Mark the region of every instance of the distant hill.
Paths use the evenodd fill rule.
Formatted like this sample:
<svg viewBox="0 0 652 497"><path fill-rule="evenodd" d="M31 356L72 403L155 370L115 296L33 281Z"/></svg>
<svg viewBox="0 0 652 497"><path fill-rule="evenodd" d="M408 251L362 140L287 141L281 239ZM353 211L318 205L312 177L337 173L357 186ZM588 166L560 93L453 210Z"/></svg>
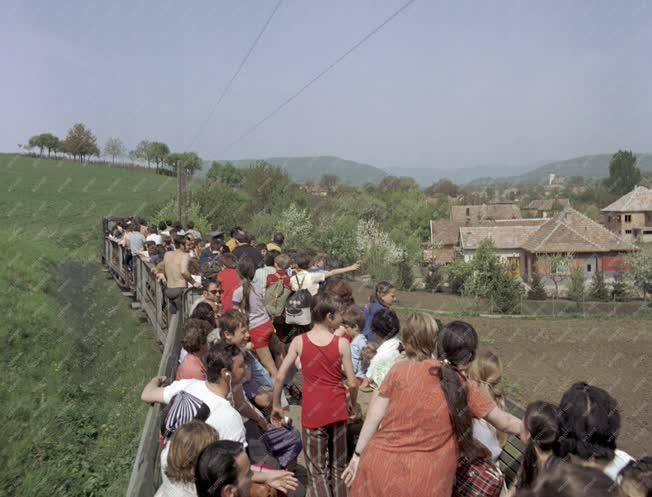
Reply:
<svg viewBox="0 0 652 497"><path fill-rule="evenodd" d="M279 157L265 158L264 160L278 166L285 168L293 181L300 183L311 181L317 181L325 174L337 175L342 183L359 186L369 182L378 183L388 174L384 171L371 165L343 159L332 156L315 156L313 157ZM247 167L262 159L241 159L231 161L236 167L243 168ZM205 176L210 166L210 162L205 162L201 175Z"/></svg>
<svg viewBox="0 0 652 497"><path fill-rule="evenodd" d="M479 178L472 181L468 184L473 185L487 184L499 182L531 184L545 183L551 173L567 177L573 176L590 177L607 177L609 174L609 163L613 154L599 154L583 156L561 161L557 161L548 163L530 170L522 174L513 176L498 176L490 178ZM652 172L652 154L646 153L637 154L638 161L637 166L644 172Z"/></svg>
<svg viewBox="0 0 652 497"><path fill-rule="evenodd" d="M401 167L395 169L388 173L397 176L408 176L413 178L423 187L428 187L437 181L445 178L450 180L457 184L465 184L480 178L484 180L490 180L494 177L505 177L518 174L524 171L529 170L544 163L543 161L525 166L521 165L505 164L487 164L468 167L456 168L445 168L441 169L437 168Z"/></svg>
<svg viewBox="0 0 652 497"><path fill-rule="evenodd" d="M515 178L527 183L538 183L547 181L549 173L554 173L561 176L604 177L609 176L609 163L613 154L599 154L579 157L563 161L554 162L546 164ZM636 154L638 159L637 165L643 172L652 171L652 154Z"/></svg>

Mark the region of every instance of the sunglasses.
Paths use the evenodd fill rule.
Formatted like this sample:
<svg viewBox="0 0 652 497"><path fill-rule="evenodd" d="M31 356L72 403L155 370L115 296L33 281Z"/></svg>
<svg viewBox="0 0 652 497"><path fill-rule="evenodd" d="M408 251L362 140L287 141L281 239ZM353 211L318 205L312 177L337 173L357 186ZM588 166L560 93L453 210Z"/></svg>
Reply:
<svg viewBox="0 0 652 497"><path fill-rule="evenodd" d="M220 290L212 290L210 291L209 292L209 293L215 295L220 294L223 292Z"/></svg>

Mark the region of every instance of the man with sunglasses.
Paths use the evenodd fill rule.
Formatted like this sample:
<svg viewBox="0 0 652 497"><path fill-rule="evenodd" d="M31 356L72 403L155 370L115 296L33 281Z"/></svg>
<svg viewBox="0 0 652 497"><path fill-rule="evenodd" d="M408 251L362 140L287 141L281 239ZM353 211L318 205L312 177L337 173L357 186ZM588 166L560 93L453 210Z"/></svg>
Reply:
<svg viewBox="0 0 652 497"><path fill-rule="evenodd" d="M216 312L220 310L220 299L222 292L221 285L218 281L212 280L204 280L203 285L203 290L202 297L193 303L190 314L194 311L198 304L204 302L209 304L213 309Z"/></svg>

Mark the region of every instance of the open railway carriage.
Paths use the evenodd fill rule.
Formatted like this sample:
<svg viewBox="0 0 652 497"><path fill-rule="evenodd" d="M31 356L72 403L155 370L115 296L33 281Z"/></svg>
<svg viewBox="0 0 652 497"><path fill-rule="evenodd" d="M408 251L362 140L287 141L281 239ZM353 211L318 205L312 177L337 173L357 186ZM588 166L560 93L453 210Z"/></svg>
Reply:
<svg viewBox="0 0 652 497"><path fill-rule="evenodd" d="M137 306L145 313L163 347L163 352L157 375L161 376L174 377L181 345L183 322L187 317L194 301L201 297L199 290L189 289L184 294L182 311L169 317L167 300L164 294L163 288L152 273L152 265L143 261L137 257L133 259L133 267L130 272L124 263L124 247L109 239L107 235L114 224L125 218L112 217L102 219L102 228L104 236L104 248L102 261L126 295L134 298ZM161 407L155 403L149 409L143 428L127 491L127 497L153 497L161 482L160 467L160 448L159 443ZM500 456L499 465L504 474L508 485L512 482L518 469L524 448L518 437L510 436ZM523 417L524 408L508 400L507 409L516 416Z"/></svg>

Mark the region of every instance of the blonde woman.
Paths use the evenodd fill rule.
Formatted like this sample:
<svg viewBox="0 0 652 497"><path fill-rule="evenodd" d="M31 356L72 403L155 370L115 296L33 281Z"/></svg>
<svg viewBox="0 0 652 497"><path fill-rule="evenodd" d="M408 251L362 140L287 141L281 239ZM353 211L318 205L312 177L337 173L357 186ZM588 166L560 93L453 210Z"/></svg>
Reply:
<svg viewBox="0 0 652 497"><path fill-rule="evenodd" d="M467 372L468 379L474 382L492 398L498 407L505 410L505 401L502 380L503 367L499 358L492 352L488 350L484 350L479 352L476 358L471 364ZM496 430L493 426L483 419L475 419L473 422L473 437L489 449L494 463L498 460L506 440L506 436L504 432Z"/></svg>

